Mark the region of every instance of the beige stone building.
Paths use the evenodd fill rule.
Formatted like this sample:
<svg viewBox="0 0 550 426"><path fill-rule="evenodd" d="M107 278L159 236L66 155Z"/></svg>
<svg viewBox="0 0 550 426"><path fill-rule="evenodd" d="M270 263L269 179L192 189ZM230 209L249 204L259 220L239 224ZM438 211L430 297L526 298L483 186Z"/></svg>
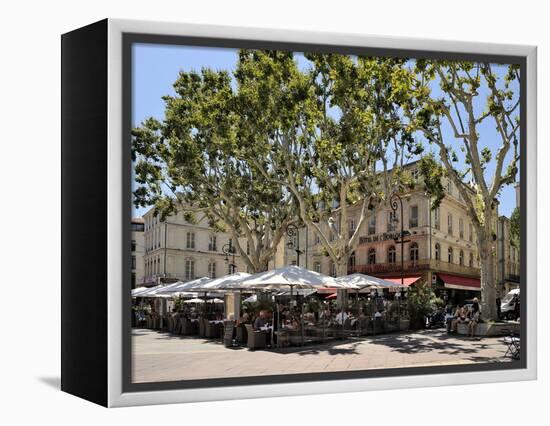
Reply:
<svg viewBox="0 0 550 426"><path fill-rule="evenodd" d="M145 275L144 257L145 253L144 223L144 218L138 217L136 218L132 218L131 223L131 282L132 288L135 288L137 283L142 283Z"/></svg>
<svg viewBox="0 0 550 426"><path fill-rule="evenodd" d="M244 263L238 254L226 256L223 251L225 245L226 250L231 239L228 234L213 231L204 215L198 215L195 223L186 222L183 211L172 215L161 221L160 215L155 215L153 208L143 215L144 223L144 236L145 252L143 257L144 261L144 276L141 285L153 285L159 282L169 282L177 280L189 281L204 276L215 278L230 273L234 261L234 272L247 271ZM246 245L244 239L242 244Z"/></svg>
<svg viewBox="0 0 550 426"><path fill-rule="evenodd" d="M497 284L502 296L511 290L519 287L520 279L520 249L513 244L510 234L510 219L504 216L500 216L498 221L497 242Z"/></svg>
<svg viewBox="0 0 550 426"><path fill-rule="evenodd" d="M480 294L480 266L477 250L475 230L467 213L465 204L457 189L451 181L444 183L446 187L446 195L436 210L430 210L430 200L423 190L418 187L404 194L400 194L403 202L403 228L410 233L405 239L403 246L403 268L404 284L410 285L421 280L431 284L438 292L452 300L471 298ZM397 224L389 205L382 204L370 212L360 231L358 245L351 257L348 266L348 273L359 272L395 281L401 283L401 243L397 241L401 227L401 207L396 210ZM299 236L300 265L324 274L335 275L336 269L329 256L325 255L319 238L312 229L301 228ZM512 271L519 270L519 254L510 249L509 231L499 237L504 248L503 253L510 258L506 262L506 278L499 277L499 282L508 280ZM298 260L296 250L297 238L288 238L285 250L286 264L296 264ZM351 235L358 223L360 212L360 202L350 207L348 224L343 224ZM333 238L326 225L323 231L330 239ZM415 175L415 162L407 167ZM340 228L336 211L334 217L336 228ZM495 231L499 232L496 222ZM498 244L495 240L495 251Z"/></svg>

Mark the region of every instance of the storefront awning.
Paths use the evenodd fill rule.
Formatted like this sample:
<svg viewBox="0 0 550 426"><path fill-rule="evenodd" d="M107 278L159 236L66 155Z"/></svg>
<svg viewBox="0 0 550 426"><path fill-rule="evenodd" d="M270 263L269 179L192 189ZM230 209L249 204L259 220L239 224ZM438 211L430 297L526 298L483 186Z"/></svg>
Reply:
<svg viewBox="0 0 550 426"><path fill-rule="evenodd" d="M403 282L404 286L409 286L414 284L422 277L420 276L414 276L412 277L405 277L403 278ZM401 277L384 277L384 279L393 282L397 284L401 284Z"/></svg>
<svg viewBox="0 0 550 426"><path fill-rule="evenodd" d="M463 277L449 274L437 273L438 277L444 282L444 286L445 288L465 290L476 291L480 291L481 287L480 280L479 278L473 278Z"/></svg>

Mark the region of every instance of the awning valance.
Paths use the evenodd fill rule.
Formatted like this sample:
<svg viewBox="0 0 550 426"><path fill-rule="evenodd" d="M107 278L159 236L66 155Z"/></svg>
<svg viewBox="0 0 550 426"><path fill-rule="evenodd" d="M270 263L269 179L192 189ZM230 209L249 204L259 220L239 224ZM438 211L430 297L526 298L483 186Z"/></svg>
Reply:
<svg viewBox="0 0 550 426"><path fill-rule="evenodd" d="M421 276L414 276L410 277L405 277L403 278L403 282L404 286L409 286L415 284L419 279L420 281ZM401 284L401 277L384 277L384 279L393 282L397 284Z"/></svg>
<svg viewBox="0 0 550 426"><path fill-rule="evenodd" d="M445 288L455 289L476 291L480 291L481 287L480 280L479 278L475 278L463 277L449 274L437 273L438 276L444 283Z"/></svg>

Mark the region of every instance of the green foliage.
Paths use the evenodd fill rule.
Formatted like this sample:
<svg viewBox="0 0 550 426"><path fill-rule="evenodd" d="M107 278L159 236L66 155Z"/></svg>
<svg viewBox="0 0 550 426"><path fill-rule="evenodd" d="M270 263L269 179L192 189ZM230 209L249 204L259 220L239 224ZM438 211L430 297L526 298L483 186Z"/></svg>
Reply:
<svg viewBox="0 0 550 426"><path fill-rule="evenodd" d="M418 282L415 286L411 287L407 293L407 304L410 320L411 328L415 329L424 327L425 316L429 314L438 306L443 306L443 301L436 296L432 288L424 282Z"/></svg>
<svg viewBox="0 0 550 426"><path fill-rule="evenodd" d="M306 307L306 312L317 312L321 309L320 308L321 305L319 300L315 298L309 298Z"/></svg>
<svg viewBox="0 0 550 426"><path fill-rule="evenodd" d="M199 71L181 72L174 84L175 96L164 96L165 114L163 121L150 118L133 130L132 156L135 162L135 179L138 185L134 192L134 202L137 207L153 205L163 218L183 208L186 220L196 224L200 213L215 230L225 231L246 239L251 248L249 256L236 238L234 242L250 269L257 271L266 269L287 224L295 219L292 199L281 186L264 178L261 171L249 160L255 156L254 148L264 148L272 128L267 122L274 114L266 119L262 109L254 111L244 98L252 93L266 103L272 102L263 94L261 86L254 92L252 88L243 86L237 92L233 87L234 76L227 71L204 68Z"/></svg>
<svg viewBox="0 0 550 426"><path fill-rule="evenodd" d="M380 200L395 187L413 185L399 167L413 155L419 155L423 150L404 112L414 107L411 96L415 89L415 75L407 59L366 57L326 54L305 54L310 63L309 69L300 70L292 52L252 50L239 50L235 72L204 68L199 71L181 72L174 85L175 95L164 97L165 115L164 120L148 119L132 132L137 187L133 193L136 206L155 205L163 218L184 206L193 212L200 210L207 216L209 224L247 238L256 256L248 259L253 269L265 267L287 225L298 216L304 224L327 224L330 217L345 225L346 217L345 206L365 200L363 211L370 202ZM344 263L356 243L348 238L346 225L339 229L324 225L317 228L327 254L337 263ZM389 179L376 168L381 163L392 172ZM333 244L328 243L327 232L337 232L338 236ZM393 158L393 166L388 167L388 158Z"/></svg>
<svg viewBox="0 0 550 426"><path fill-rule="evenodd" d="M184 305L184 298L180 296L179 296L175 298L174 299L174 311L183 311Z"/></svg>
<svg viewBox="0 0 550 426"><path fill-rule="evenodd" d="M276 309L276 305L273 301L269 300L259 300L255 302L243 302L242 304L243 308L245 308L249 314L256 313L256 314L260 311L264 310L274 312Z"/></svg>
<svg viewBox="0 0 550 426"><path fill-rule="evenodd" d="M425 192L431 197L432 201L431 208L435 209L439 206L445 195L445 190L442 183L442 179L448 175L444 167L443 168L439 162L437 162L432 154L425 155L427 156L422 157L418 164L418 167L420 175L424 184Z"/></svg>
<svg viewBox="0 0 550 426"><path fill-rule="evenodd" d="M520 247L520 210L517 206L513 211L510 220L510 233L511 241L512 245L518 248Z"/></svg>

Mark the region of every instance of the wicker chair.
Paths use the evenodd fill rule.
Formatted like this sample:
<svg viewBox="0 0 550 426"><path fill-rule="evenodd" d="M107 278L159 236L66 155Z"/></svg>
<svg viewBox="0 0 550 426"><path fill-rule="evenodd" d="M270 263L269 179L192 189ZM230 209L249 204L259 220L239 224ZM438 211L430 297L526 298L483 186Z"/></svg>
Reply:
<svg viewBox="0 0 550 426"><path fill-rule="evenodd" d="M206 319L200 318L198 323L199 328L198 329L198 333L200 337L205 337L206 335L205 333L206 327L205 323L209 323L208 322Z"/></svg>
<svg viewBox="0 0 550 426"><path fill-rule="evenodd" d="M248 337L247 330L244 324L242 324L236 327L236 339L238 343L243 344L247 344L248 340Z"/></svg>
<svg viewBox="0 0 550 426"><path fill-rule="evenodd" d="M205 333L205 337L208 338L217 338L221 337L222 333L223 326L220 324L215 323L211 323L207 320L204 320Z"/></svg>
<svg viewBox="0 0 550 426"><path fill-rule="evenodd" d="M266 348L266 332L262 331L257 331L253 329L252 325L246 323L247 339L247 347L252 350Z"/></svg>

